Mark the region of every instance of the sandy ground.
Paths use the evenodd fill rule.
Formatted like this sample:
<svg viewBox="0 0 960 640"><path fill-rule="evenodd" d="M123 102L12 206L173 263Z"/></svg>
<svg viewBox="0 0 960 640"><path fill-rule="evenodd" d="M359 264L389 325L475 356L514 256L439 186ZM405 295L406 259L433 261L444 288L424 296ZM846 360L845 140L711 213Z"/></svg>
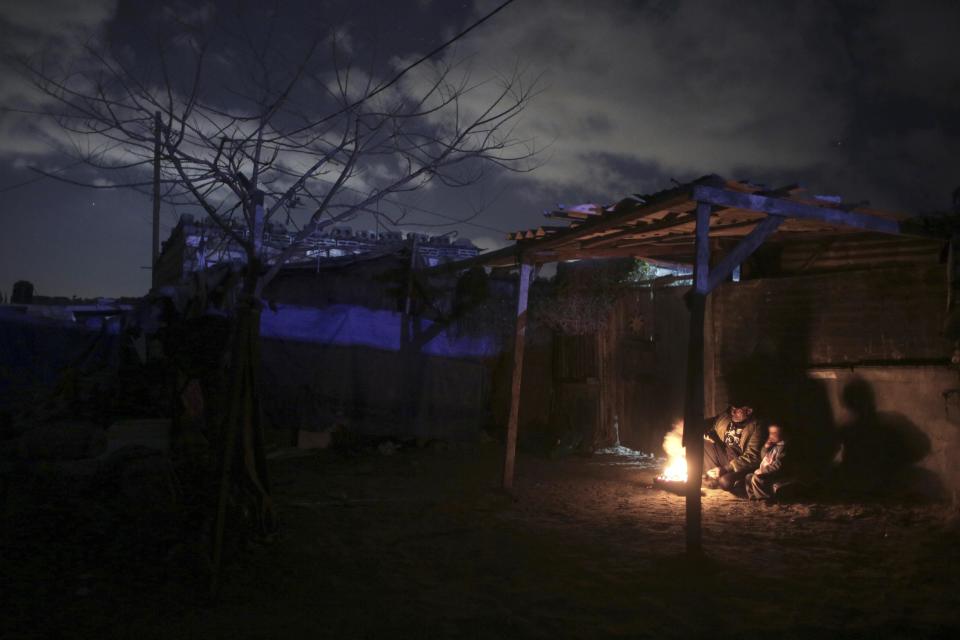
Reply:
<svg viewBox="0 0 960 640"><path fill-rule="evenodd" d="M9 588L0 635L5 638L110 637L165 638L722 638L760 634L780 638L960 638L960 535L954 512L941 506L865 505L768 505L744 502L718 491L708 491L704 503L706 561L688 562L683 554L683 498L649 487L655 471L607 456L553 460L520 457L514 497L497 492L500 451L494 444L453 450L418 450L344 457L327 452L272 460L272 472L284 532L278 542L249 552L227 568L220 599L198 605L192 578L150 560L149 550L98 550L77 556L64 541L82 535L75 519L30 537L6 518L3 566ZM89 543L102 546L105 531Z"/></svg>

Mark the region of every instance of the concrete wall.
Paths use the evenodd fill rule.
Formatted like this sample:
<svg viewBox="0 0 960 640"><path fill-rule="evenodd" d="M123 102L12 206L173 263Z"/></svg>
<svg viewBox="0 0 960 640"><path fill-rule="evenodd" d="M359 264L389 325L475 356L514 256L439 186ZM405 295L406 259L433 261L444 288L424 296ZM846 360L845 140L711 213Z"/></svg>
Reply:
<svg viewBox="0 0 960 640"><path fill-rule="evenodd" d="M956 503L960 498L960 411L957 393L960 389L960 376L953 366L906 366L892 367L866 366L847 369L814 369L809 371L810 378L823 381L837 429L841 430L857 420L856 410L851 408L844 398L844 391L859 385L872 391L875 401L876 415L873 426L878 429L892 427L906 432L907 437L912 429L922 435L921 444L926 445L926 450L916 466L932 474L911 473L909 479L910 489L928 495L940 495Z"/></svg>
<svg viewBox="0 0 960 640"><path fill-rule="evenodd" d="M812 455L831 456L845 428L865 423L864 433L896 432L901 440L917 442L922 449L912 479L924 493L941 492L956 501L960 492L960 376L949 360L952 344L943 334L947 285L943 265L918 265L895 268L767 279L725 284L713 294L708 314L707 375L707 413L717 413L731 402L751 402L766 419L786 422L811 445Z"/></svg>
<svg viewBox="0 0 960 640"><path fill-rule="evenodd" d="M960 499L960 376L949 360L953 345L941 332L946 316L946 279L944 266L930 263L764 279L724 284L711 296L707 324L707 415L719 414L734 397L754 405L763 418L783 422L794 429L809 456L827 465L837 452L845 429L866 423L866 433L890 431L917 445L922 454L908 475L917 492ZM648 451L656 451L672 419L682 415L688 313L679 288L647 292L627 291L618 303L607 331L611 343L605 359L609 371L594 383L603 398L598 410L606 421L617 415L623 444ZM563 404L558 397L557 372L568 369L554 351L562 345L544 332L528 338L521 417L521 435L542 427ZM508 381L509 357L501 368ZM868 417L856 414L867 403Z"/></svg>

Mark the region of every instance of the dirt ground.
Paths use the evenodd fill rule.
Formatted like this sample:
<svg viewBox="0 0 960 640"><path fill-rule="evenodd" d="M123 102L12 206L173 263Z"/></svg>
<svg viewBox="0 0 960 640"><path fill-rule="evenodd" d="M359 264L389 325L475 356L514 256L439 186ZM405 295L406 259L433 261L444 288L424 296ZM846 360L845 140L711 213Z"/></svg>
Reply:
<svg viewBox="0 0 960 640"><path fill-rule="evenodd" d="M752 504L717 491L707 491L704 502L706 560L690 563L683 554L683 498L650 487L655 471L645 464L609 456L555 460L520 457L514 498L497 491L500 448L492 444L448 449L410 449L386 455L375 451L351 457L325 452L275 457L271 464L283 534L277 542L248 552L226 569L222 593L215 603L197 598L196 576L182 575L147 549L110 549L111 532L83 533L98 522L95 512L60 516L55 505L29 516L6 513L1 574L7 584L0 638L645 638L732 637L757 634L780 638L960 638L960 531L955 512L945 507L884 504Z"/></svg>

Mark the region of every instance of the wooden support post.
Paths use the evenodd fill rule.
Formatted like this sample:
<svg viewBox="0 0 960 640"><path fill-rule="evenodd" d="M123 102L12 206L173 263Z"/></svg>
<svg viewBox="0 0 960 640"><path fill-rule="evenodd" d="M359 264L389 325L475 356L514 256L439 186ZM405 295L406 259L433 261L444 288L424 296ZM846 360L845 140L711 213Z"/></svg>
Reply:
<svg viewBox="0 0 960 640"><path fill-rule="evenodd" d="M735 269L758 248L762 245L765 240L780 226L784 218L775 216L769 216L764 219L746 236L718 263L709 270L707 288L708 293L713 290L731 276Z"/></svg>
<svg viewBox="0 0 960 640"><path fill-rule="evenodd" d="M944 336L953 343L952 361L956 359L960 350L960 234L954 232L948 244L947 267L947 285L946 316L944 326Z"/></svg>
<svg viewBox="0 0 960 640"><path fill-rule="evenodd" d="M701 478L703 471L704 376L704 338L705 308L709 279L709 231L711 204L698 202L695 241L694 288L689 297L690 315L683 440L685 447L688 473L686 502L686 550L689 555L699 555L702 551L701 518Z"/></svg>
<svg viewBox="0 0 960 640"><path fill-rule="evenodd" d="M512 489L515 463L522 374L529 290L533 274L533 264L523 263L520 270L515 335L515 343L513 359L511 398L510 410L507 428L503 477L503 488L508 491Z"/></svg>
<svg viewBox="0 0 960 640"><path fill-rule="evenodd" d="M948 285L947 296L947 313L952 314L960 299L960 257L957 252L960 252L960 234L953 234L948 244L947 267L947 281Z"/></svg>

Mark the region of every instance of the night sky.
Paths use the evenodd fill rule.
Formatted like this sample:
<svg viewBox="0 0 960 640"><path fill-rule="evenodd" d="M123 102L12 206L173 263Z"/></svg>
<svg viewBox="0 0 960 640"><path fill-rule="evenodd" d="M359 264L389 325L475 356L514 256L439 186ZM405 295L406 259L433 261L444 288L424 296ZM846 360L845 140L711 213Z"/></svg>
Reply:
<svg viewBox="0 0 960 640"><path fill-rule="evenodd" d="M470 63L475 77L508 71L518 64L541 79L542 92L528 108L520 127L543 147L542 166L530 174L490 174L480 183L458 191L437 186L404 197L421 210L410 216L404 229L442 233L454 228L486 249L505 245L503 231L541 224L541 212L557 203L610 202L629 194L655 191L709 172L771 185L799 183L815 192L842 195L845 200L909 212L947 211L960 180L960 70L957 36L960 31L960 2L832 2L812 0L789 2L519 0L443 54ZM149 287L150 198L130 191L85 189L38 177L29 167L60 170L72 160L54 151L58 131L40 117L0 111L0 193L3 197L0 233L0 291L8 295L15 279L31 279L40 295L140 295ZM1 0L0 34L6 54L71 53L84 38L97 37L124 48L133 60L150 57L149 39L138 36L147 28L175 29L178 17L213 22L239 5L235 2L206 5L121 2L54 0ZM500 3L414 0L407 2L279 2L279 11L314 16L285 38L295 41L309 29L334 25L359 66L383 74L389 60L423 54ZM7 67L0 82L0 102L7 107L43 107L31 90ZM196 208L166 206L161 229L165 238L181 213L196 213ZM427 227L469 217L480 204L485 209L468 224ZM353 228L372 228L372 221L351 221Z"/></svg>

